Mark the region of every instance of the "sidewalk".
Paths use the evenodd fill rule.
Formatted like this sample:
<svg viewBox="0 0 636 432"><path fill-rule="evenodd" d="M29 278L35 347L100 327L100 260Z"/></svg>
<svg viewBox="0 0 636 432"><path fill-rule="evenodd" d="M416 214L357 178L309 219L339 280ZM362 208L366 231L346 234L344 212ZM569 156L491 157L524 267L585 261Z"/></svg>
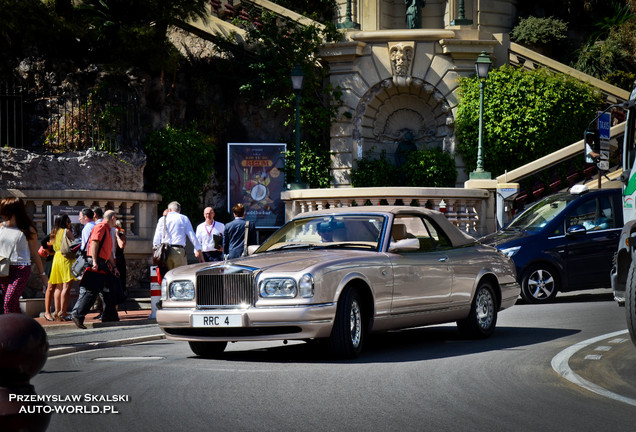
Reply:
<svg viewBox="0 0 636 432"><path fill-rule="evenodd" d="M97 312L92 312L87 315L84 324L87 328L100 328L118 326L127 326L149 324L154 324L157 320L149 318L151 310L145 309L140 310L120 311L118 313L120 321L102 323L101 320L96 320ZM34 318L39 324L43 326L46 331L53 330L73 330L82 331L82 329L77 328L72 321L47 321L41 313L40 317Z"/></svg>

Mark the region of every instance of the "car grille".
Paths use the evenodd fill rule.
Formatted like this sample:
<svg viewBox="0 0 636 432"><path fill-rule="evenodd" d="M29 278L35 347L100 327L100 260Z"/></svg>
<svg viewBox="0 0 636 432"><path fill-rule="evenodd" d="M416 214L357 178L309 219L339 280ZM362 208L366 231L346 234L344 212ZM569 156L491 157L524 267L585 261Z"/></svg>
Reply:
<svg viewBox="0 0 636 432"><path fill-rule="evenodd" d="M256 294L254 286L254 278L252 273L233 273L231 274L202 274L197 276L196 302L198 306L225 306L248 305L254 305L256 298Z"/></svg>

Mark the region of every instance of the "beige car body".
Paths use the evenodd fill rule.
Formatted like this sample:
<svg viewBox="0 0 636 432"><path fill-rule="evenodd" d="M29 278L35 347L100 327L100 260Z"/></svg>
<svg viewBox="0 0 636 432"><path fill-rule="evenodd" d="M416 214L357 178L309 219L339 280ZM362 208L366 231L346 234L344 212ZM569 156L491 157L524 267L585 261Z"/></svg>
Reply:
<svg viewBox="0 0 636 432"><path fill-rule="evenodd" d="M331 336L338 303L345 288L354 286L360 294L366 333L458 321L468 317L477 287L485 280L493 287L497 311L506 309L516 302L520 290L512 261L494 248L482 245L450 224L443 214L415 207L378 206L325 210L300 215L295 219L331 215L362 214L371 218L382 217L385 222L382 228L380 251L350 249L286 250L256 253L250 256L219 263L206 263L184 266L168 272L162 284L163 295L156 314L158 324L169 339L194 342L280 340L327 338ZM447 234L453 247L422 253L390 252L392 224L395 218L409 214L431 220ZM237 278L251 278L252 290L250 300L242 300L243 304L206 304L214 301L169 300L168 287L176 281L187 280L194 284L195 298L200 296L198 281L230 274ZM259 294L259 283L266 278L290 277L298 281L307 273L313 278L314 294L312 298L262 298ZM213 320L232 319L232 328ZM232 288L228 282L229 288L224 285L227 296Z"/></svg>

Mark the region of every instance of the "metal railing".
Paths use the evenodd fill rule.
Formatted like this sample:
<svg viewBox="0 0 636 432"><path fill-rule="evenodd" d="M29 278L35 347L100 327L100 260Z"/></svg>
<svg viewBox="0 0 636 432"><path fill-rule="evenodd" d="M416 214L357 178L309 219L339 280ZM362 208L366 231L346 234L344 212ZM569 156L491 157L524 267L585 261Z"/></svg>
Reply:
<svg viewBox="0 0 636 432"><path fill-rule="evenodd" d="M38 90L19 84L2 83L0 87L0 146L4 146L32 150L46 150L55 152L91 149L108 151L135 150L140 148L142 131L139 112L139 102L137 96L128 92L111 90L88 89L79 91L57 88Z"/></svg>

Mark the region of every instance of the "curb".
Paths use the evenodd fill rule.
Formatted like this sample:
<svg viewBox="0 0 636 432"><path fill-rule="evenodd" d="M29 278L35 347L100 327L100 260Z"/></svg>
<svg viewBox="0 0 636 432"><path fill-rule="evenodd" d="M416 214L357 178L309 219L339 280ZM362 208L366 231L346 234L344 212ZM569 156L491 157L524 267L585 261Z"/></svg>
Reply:
<svg viewBox="0 0 636 432"><path fill-rule="evenodd" d="M49 358L77 352L119 346L136 343L165 339L165 334L157 334L155 335L151 335L101 342L75 344L68 346L54 347L49 349L48 356Z"/></svg>
<svg viewBox="0 0 636 432"><path fill-rule="evenodd" d="M147 318L145 319L138 319L114 321L104 322L99 321L87 322L83 322L87 329L102 328L114 327L121 326L129 326L142 325L155 324L157 323L156 319ZM52 330L62 330L66 329L75 330L83 330L78 328L71 322L64 322L66 323L54 324L49 324L45 326L45 330L49 329Z"/></svg>

